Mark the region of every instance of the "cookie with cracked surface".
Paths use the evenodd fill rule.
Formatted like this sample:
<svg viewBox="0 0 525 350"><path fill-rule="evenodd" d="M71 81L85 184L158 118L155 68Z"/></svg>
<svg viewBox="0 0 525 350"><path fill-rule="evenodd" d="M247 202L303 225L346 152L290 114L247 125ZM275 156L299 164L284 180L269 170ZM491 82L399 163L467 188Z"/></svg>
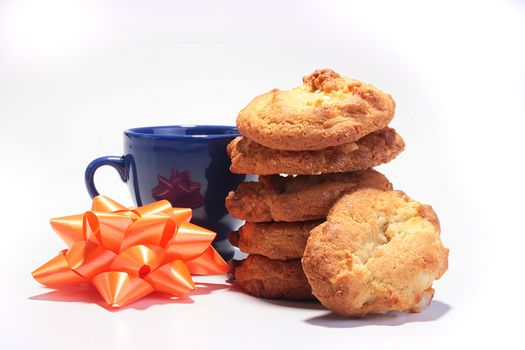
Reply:
<svg viewBox="0 0 525 350"><path fill-rule="evenodd" d="M249 254L258 254L272 259L285 260L297 258L301 258L311 229L324 222L317 219L317 221L291 222L277 222L259 223L247 222L237 231L230 233L228 237L232 245L236 246L242 251Z"/></svg>
<svg viewBox="0 0 525 350"><path fill-rule="evenodd" d="M371 168L381 164L387 163L392 160L404 150L405 144L402 138L394 129L387 127L369 134L354 142L314 151L285 151L272 149L258 144L244 137L239 137L230 142L227 149L231 159L231 165L230 169L233 173L266 175L279 174L302 174L311 175L323 173L347 172Z"/></svg>
<svg viewBox="0 0 525 350"><path fill-rule="evenodd" d="M246 259L240 262L234 267L232 272L237 284L249 294L262 298L296 300L315 300L310 287L302 269L301 263L300 259L282 260L273 260L263 256L257 255L249 255Z"/></svg>
<svg viewBox="0 0 525 350"><path fill-rule="evenodd" d="M282 90L276 89L255 98L237 115L237 127L241 134L254 141L269 148L284 150L317 150L349 143L355 141L372 132L384 128L393 119L395 104L390 95L381 91L372 85L342 76L330 69L320 69L303 78L303 84L290 90Z"/></svg>
<svg viewBox="0 0 525 350"><path fill-rule="evenodd" d="M326 222L313 229L307 243L302 262L303 267L315 295L326 308L343 315L360 316L370 313L384 313L390 311L406 311L419 312L430 303L434 293L432 286L433 281L440 278L448 267L448 251L441 242L439 221L432 207L416 202L400 191L384 191L368 188L358 190L349 195L342 196L331 209Z"/></svg>
<svg viewBox="0 0 525 350"><path fill-rule="evenodd" d="M383 189L391 189L392 185L385 176L374 170L369 170L347 173L337 173L333 174L289 176L285 177L277 175L259 177L259 182L242 182L235 191L230 192L226 198L226 208L234 217L251 222L264 222L275 221L294 222L321 219L325 218L331 206L346 192L361 187L373 187Z"/></svg>

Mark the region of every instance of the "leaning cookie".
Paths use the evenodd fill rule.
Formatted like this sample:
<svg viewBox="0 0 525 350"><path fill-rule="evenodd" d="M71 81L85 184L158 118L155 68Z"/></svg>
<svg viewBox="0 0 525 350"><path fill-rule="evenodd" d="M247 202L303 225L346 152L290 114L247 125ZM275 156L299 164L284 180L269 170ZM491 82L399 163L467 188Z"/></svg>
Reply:
<svg viewBox="0 0 525 350"><path fill-rule="evenodd" d="M302 260L302 264L314 294L326 308L343 315L360 316L369 313L384 313L390 311L406 311L419 312L430 303L434 293L432 286L433 281L440 278L447 268L448 251L441 242L439 221L431 207L414 201L400 191L383 191L369 188L355 191L348 195L344 195L331 209L326 222L312 230Z"/></svg>
<svg viewBox="0 0 525 350"><path fill-rule="evenodd" d="M274 299L301 300L313 300L316 298L311 294L311 289L303 272L300 259L284 260L274 260L258 255L249 255L246 259L238 263L232 271L237 284L248 293L256 297Z"/></svg>
<svg viewBox="0 0 525 350"><path fill-rule="evenodd" d="M299 174L312 175L323 173L347 172L371 168L391 161L404 150L405 144L402 138L394 129L387 127L365 136L357 141L350 143L314 151L286 151L271 149L256 143L244 137L239 137L235 139L228 145L227 149L231 159L231 165L230 169L233 173L266 175L279 174Z"/></svg>
<svg viewBox="0 0 525 350"><path fill-rule="evenodd" d="M303 79L303 85L286 91L275 89L252 100L239 114L237 120L237 127L241 134L254 141L269 148L284 150L317 150L349 143L355 141L372 132L384 128L393 119L395 104L390 95L383 92L372 85L342 76L330 69L317 70Z"/></svg>
<svg viewBox="0 0 525 350"><path fill-rule="evenodd" d="M277 175L259 177L259 182L246 182L239 185L235 192L230 192L226 199L226 206L231 215L237 218L251 222L264 222L275 221L294 222L312 220L325 218L331 206L343 193L359 187L372 187L382 189L391 189L392 185L385 176L374 170L368 170L349 173L326 174L309 176L305 175L284 177Z"/></svg>
<svg viewBox="0 0 525 350"><path fill-rule="evenodd" d="M257 223L247 222L237 231L230 233L228 237L231 244L237 247L243 252L250 254L258 254L273 259L284 260L301 258L311 229L322 223L322 221L307 221L303 222L279 222Z"/></svg>

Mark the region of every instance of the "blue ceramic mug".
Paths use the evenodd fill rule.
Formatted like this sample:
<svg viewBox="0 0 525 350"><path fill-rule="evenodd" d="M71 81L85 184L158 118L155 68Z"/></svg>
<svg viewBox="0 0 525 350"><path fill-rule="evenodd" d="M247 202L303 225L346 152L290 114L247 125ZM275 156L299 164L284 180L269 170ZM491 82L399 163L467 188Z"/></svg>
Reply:
<svg viewBox="0 0 525 350"><path fill-rule="evenodd" d="M233 218L228 214L224 203L226 195L245 179L245 175L234 174L229 171L230 161L225 149L229 142L239 135L234 126L220 126L198 125L196 126L169 126L145 127L129 129L124 132L124 156L107 156L95 159L86 167L85 178L87 190L92 198L99 194L94 184L94 174L99 167L109 165L117 170L122 180L128 184L133 198L138 206L166 198L175 207L188 207L193 209L192 222L198 225L214 231L218 234L214 244L223 257L230 258L233 254L233 249L226 240L228 232L238 228L240 221Z"/></svg>

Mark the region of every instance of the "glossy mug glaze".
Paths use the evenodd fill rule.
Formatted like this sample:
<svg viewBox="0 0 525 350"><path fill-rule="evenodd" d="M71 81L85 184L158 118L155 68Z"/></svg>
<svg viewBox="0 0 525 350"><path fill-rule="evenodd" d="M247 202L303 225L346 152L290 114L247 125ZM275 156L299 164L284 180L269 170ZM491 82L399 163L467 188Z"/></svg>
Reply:
<svg viewBox="0 0 525 350"><path fill-rule="evenodd" d="M229 191L233 190L245 179L245 175L234 174L229 171L230 161L225 149L229 142L239 135L234 126L226 126L197 125L195 126L163 126L135 128L124 131L124 156L106 156L95 159L86 167L85 180L88 193L92 198L99 194L94 184L94 175L99 166L108 165L117 170L122 180L127 183L135 203L139 206L159 200L166 199L175 207L188 207L193 209L192 222L217 233L214 245L225 259L233 256L233 249L226 240L229 231L237 229L241 222L231 217L226 210L224 200Z"/></svg>

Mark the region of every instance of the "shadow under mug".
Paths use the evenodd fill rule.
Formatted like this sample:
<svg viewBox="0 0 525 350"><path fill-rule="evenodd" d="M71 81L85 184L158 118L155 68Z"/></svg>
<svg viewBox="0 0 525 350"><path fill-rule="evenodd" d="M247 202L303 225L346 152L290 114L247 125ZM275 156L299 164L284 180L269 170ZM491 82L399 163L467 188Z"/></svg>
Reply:
<svg viewBox="0 0 525 350"><path fill-rule="evenodd" d="M94 174L99 167L109 165L117 170L122 180L127 183L135 203L139 206L159 200L167 199L175 207L190 207L193 211L192 222L218 233L213 245L225 259L232 258L234 251L226 239L229 232L238 228L242 222L231 217L225 207L225 198L229 191L236 189L239 184L245 180L245 175L234 174L229 171L230 159L226 151L227 144L239 135L235 127L227 126L195 125L197 126L163 126L135 128L124 131L124 156L108 156L97 158L90 163L85 172L85 181L88 192L92 198L99 194L94 184Z"/></svg>

